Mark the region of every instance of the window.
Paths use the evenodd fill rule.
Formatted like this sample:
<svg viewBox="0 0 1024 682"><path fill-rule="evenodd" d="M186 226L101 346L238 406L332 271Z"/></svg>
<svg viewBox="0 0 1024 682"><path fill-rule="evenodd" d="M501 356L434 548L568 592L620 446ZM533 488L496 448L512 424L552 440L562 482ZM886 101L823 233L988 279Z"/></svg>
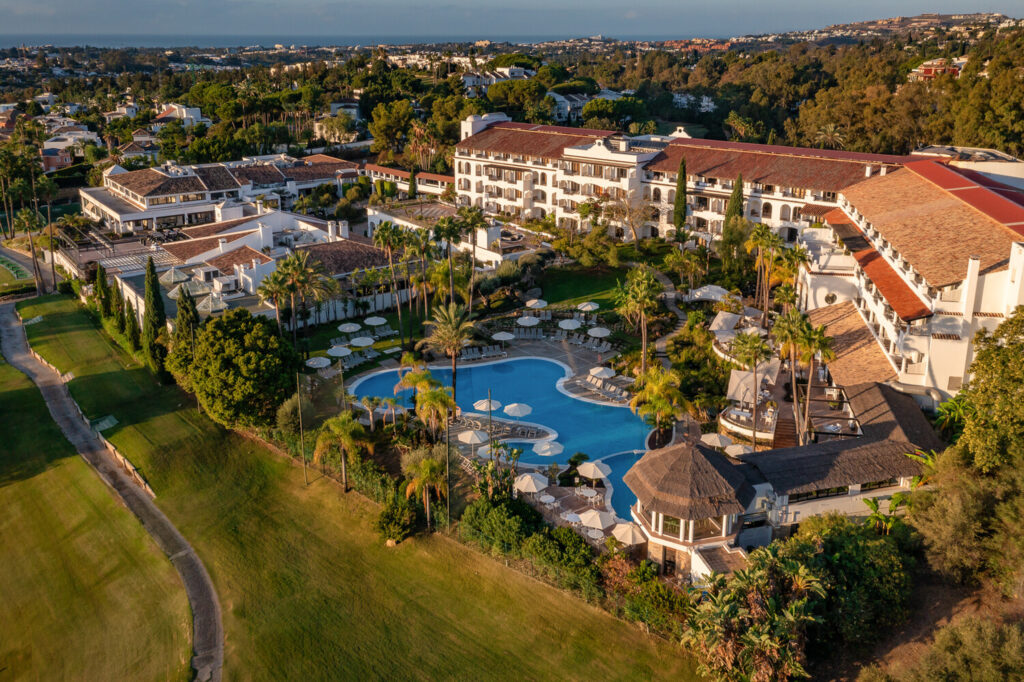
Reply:
<svg viewBox="0 0 1024 682"><path fill-rule="evenodd" d="M665 535L669 535L677 537L680 535L681 524L680 519L665 515L663 516L662 529L662 533Z"/></svg>
<svg viewBox="0 0 1024 682"><path fill-rule="evenodd" d="M899 482L898 478L894 478L886 480L862 484L861 489L862 492L870 490L896 486Z"/></svg>
<svg viewBox="0 0 1024 682"><path fill-rule="evenodd" d="M772 218L773 209L771 203L765 203L762 208L761 213L761 218L768 218L768 219Z"/></svg>
<svg viewBox="0 0 1024 682"><path fill-rule="evenodd" d="M150 198L148 202L149 206L156 206L170 204L177 202L175 196L164 196L162 197L156 197Z"/></svg>
<svg viewBox="0 0 1024 682"><path fill-rule="evenodd" d="M840 496L844 496L849 494L849 486L841 486L832 488L813 491L809 492L792 494L789 497L789 502L793 503L807 500Z"/></svg>
<svg viewBox="0 0 1024 682"><path fill-rule="evenodd" d="M948 378L947 386L947 390L952 391L958 391L962 388L963 380L963 376L952 376Z"/></svg>

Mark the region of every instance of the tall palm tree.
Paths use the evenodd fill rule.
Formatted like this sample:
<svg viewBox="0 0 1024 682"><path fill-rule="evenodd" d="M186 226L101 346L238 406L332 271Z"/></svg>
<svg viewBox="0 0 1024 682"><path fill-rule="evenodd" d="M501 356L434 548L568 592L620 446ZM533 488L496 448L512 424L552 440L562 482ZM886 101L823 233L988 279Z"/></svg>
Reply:
<svg viewBox="0 0 1024 682"><path fill-rule="evenodd" d="M618 284L615 293L616 310L633 324L638 325L641 333L641 358L640 375L647 372L648 318L657 308L658 296L662 290L662 286L647 267L639 267L629 271L626 282Z"/></svg>
<svg viewBox="0 0 1024 682"><path fill-rule="evenodd" d="M803 444L804 439L799 427L801 423L800 406L797 390L797 357L801 350L802 343L809 330L810 324L806 315L794 308L788 311L778 318L772 328L772 332L779 345L780 357L788 356L790 363L791 386L793 405L794 422L798 431L800 444Z"/></svg>
<svg viewBox="0 0 1024 682"><path fill-rule="evenodd" d="M446 420L449 413L455 410L455 402L447 387L437 387L425 390L417 395L415 410L417 416L423 424L430 429L432 437L436 438L438 429L442 420Z"/></svg>
<svg viewBox="0 0 1024 682"><path fill-rule="evenodd" d="M364 408L367 412L369 421L370 432L373 433L375 428L375 411L381 404L381 399L373 396L364 396L360 401Z"/></svg>
<svg viewBox="0 0 1024 682"><path fill-rule="evenodd" d="M827 335L825 326L811 327L809 324L801 341L802 358L809 366L805 404L803 431L806 436L809 430L810 400L814 377L814 365L816 357L820 358L821 362L826 363L834 359L836 355L832 349L832 339Z"/></svg>
<svg viewBox="0 0 1024 682"><path fill-rule="evenodd" d="M416 466L413 477L409 482L406 489L406 497L409 498L415 495L422 497L426 514L427 529L430 530L431 520L430 492L434 491L439 499L445 495L445 468L444 463L432 457L428 457L421 460Z"/></svg>
<svg viewBox="0 0 1024 682"><path fill-rule="evenodd" d="M470 273L468 309L472 316L476 266L477 240L477 229L487 227L487 222L480 208L469 206L459 207L457 214L463 231L471 240L472 248L472 257Z"/></svg>
<svg viewBox="0 0 1024 682"><path fill-rule="evenodd" d="M373 236L375 245L385 251L388 259L391 281L392 299L397 311L400 342L403 346L405 342L401 305L398 293L394 262L394 255L396 251L402 248L405 242L405 230L391 221L382 221L374 229Z"/></svg>
<svg viewBox="0 0 1024 682"><path fill-rule="evenodd" d="M280 314L280 307L281 301L289 297L289 286L285 276L280 270L276 270L264 278L257 292L263 302L271 302L275 310L275 315L279 336L283 336Z"/></svg>
<svg viewBox="0 0 1024 682"><path fill-rule="evenodd" d="M770 357L771 353L769 346L759 334L753 333L741 333L736 336L732 344L732 354L742 364L751 368L753 375L752 414L753 418L752 439L756 450L757 444L758 412L758 401L760 390L757 365Z"/></svg>
<svg viewBox="0 0 1024 682"><path fill-rule="evenodd" d="M430 314L429 310L428 291L427 264L436 252L436 245L429 230L421 229L412 231L407 237L406 250L409 256L418 262L420 266L420 273L419 284L421 285L423 313L422 318L427 319Z"/></svg>
<svg viewBox="0 0 1024 682"><path fill-rule="evenodd" d="M654 426L663 432L674 427L676 414L686 401L680 389L681 378L677 371L664 368L659 364L654 364L638 377L636 384L640 389L631 397L629 405L632 412L650 418Z"/></svg>
<svg viewBox="0 0 1024 682"><path fill-rule="evenodd" d="M293 332L293 344L297 346L297 329L299 316L297 312L296 301L297 297L304 303L308 300L322 301L338 289L337 281L327 276L323 266L319 261L310 259L309 252L305 250L299 250L278 262L277 271L282 273L284 283L289 295L292 312Z"/></svg>
<svg viewBox="0 0 1024 682"><path fill-rule="evenodd" d="M766 275L766 261L765 256L772 233L769 227L761 223L756 223L744 243L744 247L747 253L755 252L756 281L755 288L755 306L759 301L763 283Z"/></svg>
<svg viewBox="0 0 1024 682"><path fill-rule="evenodd" d="M792 285L787 282L778 286L773 293L773 299L774 303L782 306L782 313L786 314L796 305L796 292Z"/></svg>
<svg viewBox="0 0 1024 682"><path fill-rule="evenodd" d="M344 491L348 492L347 473L347 456L357 453L360 447L369 445L365 430L350 411L343 411L338 415L325 421L317 438L314 453L314 462L319 463L326 454L336 448L341 450L341 458L343 487Z"/></svg>
<svg viewBox="0 0 1024 682"><path fill-rule="evenodd" d="M446 307L440 307L435 310L433 319L425 323L430 329L430 334L417 344L417 348L426 348L436 353L446 354L451 360L452 382L452 399L456 399L456 359L461 352L465 341L471 340L476 330L475 324L469 320L468 313L463 306L451 303Z"/></svg>
<svg viewBox="0 0 1024 682"><path fill-rule="evenodd" d="M462 227L456 219L451 217L443 217L435 223L433 235L434 240L439 243L444 241L447 254L448 266L448 272L450 280L449 285L449 303L454 304L455 285L454 280L453 249L461 242L462 234Z"/></svg>

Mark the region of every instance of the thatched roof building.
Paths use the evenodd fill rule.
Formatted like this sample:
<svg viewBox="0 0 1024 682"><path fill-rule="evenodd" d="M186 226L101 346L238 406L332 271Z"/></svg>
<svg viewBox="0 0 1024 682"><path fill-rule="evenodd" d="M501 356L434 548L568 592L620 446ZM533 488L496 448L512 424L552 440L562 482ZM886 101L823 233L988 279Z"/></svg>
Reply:
<svg viewBox="0 0 1024 682"><path fill-rule="evenodd" d="M646 453L624 476L624 482L636 495L645 511L653 511L684 520L699 520L744 512L754 496L754 490L738 467L725 456L701 444L680 443Z"/></svg>

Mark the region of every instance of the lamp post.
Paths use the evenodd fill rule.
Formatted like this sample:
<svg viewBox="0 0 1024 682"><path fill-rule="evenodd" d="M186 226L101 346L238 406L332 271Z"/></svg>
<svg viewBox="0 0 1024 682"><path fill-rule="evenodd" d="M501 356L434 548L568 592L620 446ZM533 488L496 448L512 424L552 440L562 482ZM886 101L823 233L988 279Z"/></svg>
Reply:
<svg viewBox="0 0 1024 682"><path fill-rule="evenodd" d="M450 501L451 497L450 478L450 420L446 409L446 429L445 434L446 456L446 502L447 526L450 531Z"/></svg>

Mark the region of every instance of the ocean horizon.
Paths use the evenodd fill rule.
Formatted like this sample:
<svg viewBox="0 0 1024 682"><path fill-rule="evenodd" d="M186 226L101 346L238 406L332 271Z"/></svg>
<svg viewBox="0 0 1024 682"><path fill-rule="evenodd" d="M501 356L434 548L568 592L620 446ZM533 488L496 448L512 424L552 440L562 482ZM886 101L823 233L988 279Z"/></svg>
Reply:
<svg viewBox="0 0 1024 682"><path fill-rule="evenodd" d="M191 35L179 34L155 35L121 34L0 34L0 49L24 46L126 48L231 48L255 46L272 47L277 44L312 47L335 46L343 47L387 45L428 44L455 42L463 43L486 39L493 42L532 43L586 37L579 35L368 35L353 36L331 35ZM685 36L668 34L664 35L641 35L603 36L620 40L645 40L652 41L675 40L699 37L721 39L723 36Z"/></svg>

